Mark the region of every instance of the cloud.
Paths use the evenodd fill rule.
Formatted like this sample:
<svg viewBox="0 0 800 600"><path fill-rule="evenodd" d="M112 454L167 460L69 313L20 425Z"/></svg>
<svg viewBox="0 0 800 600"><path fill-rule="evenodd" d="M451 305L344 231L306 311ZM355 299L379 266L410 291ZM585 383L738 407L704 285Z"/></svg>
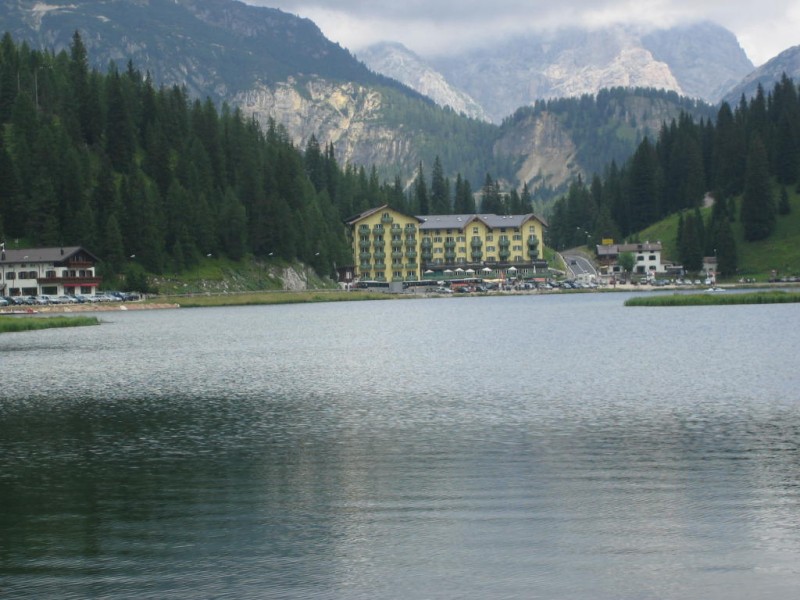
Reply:
<svg viewBox="0 0 800 600"><path fill-rule="evenodd" d="M553 29L566 26L599 27L617 23L630 23L658 27L667 27L698 20L711 20L734 32L751 59L758 65L789 47L800 44L800 4L795 0L705 0L567 0L560 2L548 0L403 0L245 0L251 4L275 7L313 20L329 38L354 51L377 41L398 41L422 55L443 53L482 44L530 30Z"/></svg>

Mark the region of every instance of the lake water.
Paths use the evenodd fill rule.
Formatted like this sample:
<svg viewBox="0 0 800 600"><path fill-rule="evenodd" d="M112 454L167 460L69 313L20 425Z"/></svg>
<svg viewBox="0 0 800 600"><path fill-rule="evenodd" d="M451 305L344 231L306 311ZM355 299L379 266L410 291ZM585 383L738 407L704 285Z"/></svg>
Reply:
<svg viewBox="0 0 800 600"><path fill-rule="evenodd" d="M624 308L625 293L560 296L466 297L403 301L102 313L102 326L0 335L0 598L261 599L787 599L800 593L800 376L798 372L800 305L675 308Z"/></svg>

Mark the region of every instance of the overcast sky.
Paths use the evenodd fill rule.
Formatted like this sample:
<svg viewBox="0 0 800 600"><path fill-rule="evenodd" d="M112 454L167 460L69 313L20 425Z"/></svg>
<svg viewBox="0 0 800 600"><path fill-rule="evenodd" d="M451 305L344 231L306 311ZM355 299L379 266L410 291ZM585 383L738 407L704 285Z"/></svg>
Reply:
<svg viewBox="0 0 800 600"><path fill-rule="evenodd" d="M733 32L753 63L758 66L791 46L800 45L800 1L792 0L243 0L248 3L276 8L313 20L328 38L355 52L360 48L378 41L398 41L420 54L438 53L466 41L481 41L531 28L553 28L563 25L597 26L623 22L669 26L697 20L711 20Z"/></svg>

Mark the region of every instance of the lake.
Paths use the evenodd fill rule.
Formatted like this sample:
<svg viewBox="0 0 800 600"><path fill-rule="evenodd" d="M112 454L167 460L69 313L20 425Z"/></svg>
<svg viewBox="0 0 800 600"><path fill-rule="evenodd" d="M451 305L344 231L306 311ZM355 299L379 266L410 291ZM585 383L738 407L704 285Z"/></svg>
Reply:
<svg viewBox="0 0 800 600"><path fill-rule="evenodd" d="M754 599L795 597L800 591L800 380L798 369L800 305L663 308L624 308L628 293L487 297L102 313L102 326L1 335L0 344L0 598L321 599Z"/></svg>

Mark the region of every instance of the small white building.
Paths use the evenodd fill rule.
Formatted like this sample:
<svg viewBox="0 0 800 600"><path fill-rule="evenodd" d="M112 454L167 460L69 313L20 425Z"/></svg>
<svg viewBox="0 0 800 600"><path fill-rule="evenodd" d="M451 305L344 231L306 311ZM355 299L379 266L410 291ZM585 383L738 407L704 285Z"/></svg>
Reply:
<svg viewBox="0 0 800 600"><path fill-rule="evenodd" d="M94 294L103 279L96 274L97 257L82 247L27 248L21 249L6 249L4 245L0 245L0 295L7 296L63 295Z"/></svg>
<svg viewBox="0 0 800 600"><path fill-rule="evenodd" d="M615 273L621 272L621 268L618 263L619 255L625 253L633 253L634 259L633 274L652 276L666 273L666 266L662 260L662 244L658 242L645 242L642 243L596 245L596 253L598 261L608 272Z"/></svg>

